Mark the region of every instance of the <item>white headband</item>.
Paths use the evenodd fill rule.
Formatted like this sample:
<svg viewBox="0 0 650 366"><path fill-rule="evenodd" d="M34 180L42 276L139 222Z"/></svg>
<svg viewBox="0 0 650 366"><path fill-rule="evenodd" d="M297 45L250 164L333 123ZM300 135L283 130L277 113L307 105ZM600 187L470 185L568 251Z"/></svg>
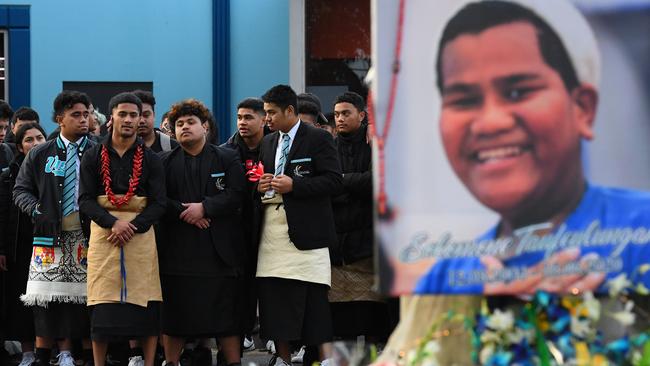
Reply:
<svg viewBox="0 0 650 366"><path fill-rule="evenodd" d="M579 81L583 83L591 84L598 89L600 81L600 54L595 36L591 27L585 18L575 6L566 0L506 0L509 2L521 5L531 10L547 23L556 33L562 42L571 60Z"/></svg>

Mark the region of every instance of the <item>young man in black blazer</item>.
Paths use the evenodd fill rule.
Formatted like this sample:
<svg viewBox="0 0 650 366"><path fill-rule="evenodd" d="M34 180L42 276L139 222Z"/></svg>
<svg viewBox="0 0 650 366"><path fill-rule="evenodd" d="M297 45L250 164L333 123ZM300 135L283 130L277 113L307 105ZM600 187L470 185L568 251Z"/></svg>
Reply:
<svg viewBox="0 0 650 366"><path fill-rule="evenodd" d="M278 359L272 364L283 365L290 363L290 342L297 341L309 345L318 345L329 341L332 335L331 320L327 294L332 280L328 247L337 240L330 197L342 188L342 176L335 146L331 135L324 130L302 123L297 116L297 98L295 92L287 85L277 85L265 93L263 97L267 123L274 132L263 139L260 154L265 172L258 184L261 217L260 242L257 271L259 290L261 336L275 341Z"/></svg>
<svg viewBox="0 0 650 366"><path fill-rule="evenodd" d="M186 339L195 337L204 338L217 336L224 356L224 365L240 365L240 335L242 331L242 307L244 303L244 277L245 251L241 218L243 195L247 188L244 172L237 152L227 148L212 145L207 142L209 110L199 100L189 99L172 105L169 114L169 121L179 139L180 147L162 154L167 184L167 212L161 221L158 240L161 268L161 281L164 299L162 310L162 328L167 363L177 365ZM197 347L193 353L196 357L205 353L210 358L209 348ZM195 357L191 364L201 364Z"/></svg>

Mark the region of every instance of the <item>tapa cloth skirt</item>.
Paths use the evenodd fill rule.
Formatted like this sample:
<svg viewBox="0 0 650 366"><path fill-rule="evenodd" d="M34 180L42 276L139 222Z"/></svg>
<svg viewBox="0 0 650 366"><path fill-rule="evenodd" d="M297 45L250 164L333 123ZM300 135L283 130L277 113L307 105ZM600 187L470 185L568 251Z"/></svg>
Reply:
<svg viewBox="0 0 650 366"><path fill-rule="evenodd" d="M151 301L162 301L162 296L159 276L158 259L154 229L150 228L146 233L135 234L132 239L121 248L115 246L106 239L111 233L111 228L103 228L91 221L91 230L88 254L88 306L106 303L118 303L125 302L144 307ZM148 205L146 197L135 196L125 205L119 208L115 207L108 201L107 196L103 195L96 198L99 205L108 210L111 214L119 219L131 221ZM124 272L120 267L124 263ZM122 264L122 251L124 259Z"/></svg>

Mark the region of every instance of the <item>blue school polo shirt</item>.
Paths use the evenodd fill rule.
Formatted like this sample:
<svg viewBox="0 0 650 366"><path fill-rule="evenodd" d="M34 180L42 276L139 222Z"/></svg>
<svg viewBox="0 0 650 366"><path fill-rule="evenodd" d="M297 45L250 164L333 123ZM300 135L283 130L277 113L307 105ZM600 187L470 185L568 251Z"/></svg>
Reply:
<svg viewBox="0 0 650 366"><path fill-rule="evenodd" d="M650 288L650 271L645 276L638 273L638 266L650 262L650 193L618 188L611 188L588 185L579 204L563 223L555 228L548 242L555 244L556 252L574 246L580 248L581 257L594 252L598 259L593 265L592 270L606 273L606 279L596 292L606 291L606 281L623 272L634 282L643 282ZM483 292L483 285L486 278L485 267L477 257L447 258L437 261L428 272L420 278L414 290L415 294L475 294ZM511 270L498 280L508 283L508 279L516 279L517 273L524 273L525 268L542 262L546 255L553 254L542 251L533 251L531 246L526 252L520 253L504 261L504 266ZM476 241L496 239L498 224Z"/></svg>

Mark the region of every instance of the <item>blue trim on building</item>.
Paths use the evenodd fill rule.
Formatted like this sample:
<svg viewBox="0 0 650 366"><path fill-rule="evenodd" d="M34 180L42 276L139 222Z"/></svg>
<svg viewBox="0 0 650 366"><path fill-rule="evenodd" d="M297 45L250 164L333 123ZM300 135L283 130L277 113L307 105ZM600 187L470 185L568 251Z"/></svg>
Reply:
<svg viewBox="0 0 650 366"><path fill-rule="evenodd" d="M31 105L30 90L31 81L30 74L31 69L30 60L30 33L29 29L25 29L9 28L9 97L10 103L13 107L17 108L21 106L27 106Z"/></svg>
<svg viewBox="0 0 650 366"><path fill-rule="evenodd" d="M6 6L0 6L0 27L8 27L9 23L9 14L8 7Z"/></svg>
<svg viewBox="0 0 650 366"><path fill-rule="evenodd" d="M231 136L230 109L230 57L229 53L230 49L230 0L213 0L213 111L218 127L220 143L225 141Z"/></svg>
<svg viewBox="0 0 650 366"><path fill-rule="evenodd" d="M8 81L9 85L8 94L8 99L13 108L31 105L31 92L30 21L30 10L29 6L9 6L5 5L0 7L0 27L8 30Z"/></svg>
<svg viewBox="0 0 650 366"><path fill-rule="evenodd" d="M9 20L9 27L16 28L30 28L30 21L29 6L8 6Z"/></svg>

